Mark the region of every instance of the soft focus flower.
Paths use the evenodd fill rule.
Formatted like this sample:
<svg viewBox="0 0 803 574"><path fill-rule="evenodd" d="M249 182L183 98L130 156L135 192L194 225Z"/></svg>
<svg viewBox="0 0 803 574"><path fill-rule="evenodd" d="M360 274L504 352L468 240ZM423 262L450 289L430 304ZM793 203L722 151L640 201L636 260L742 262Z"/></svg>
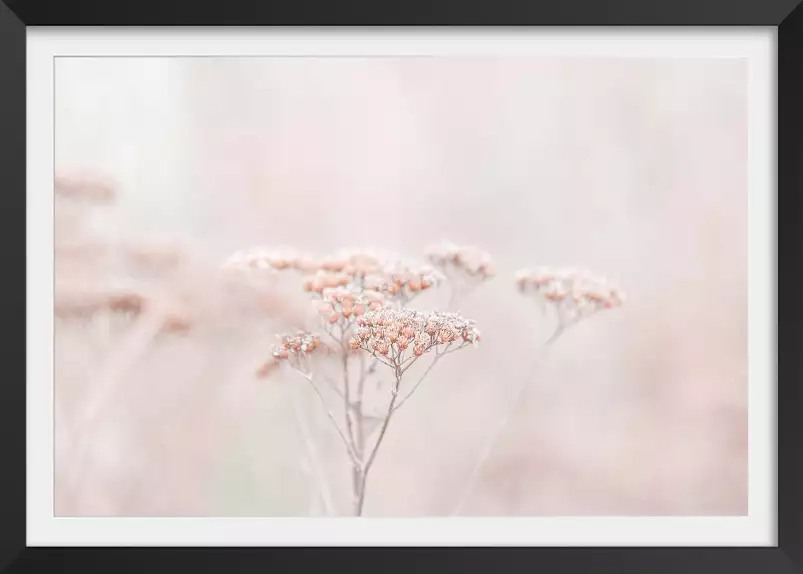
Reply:
<svg viewBox="0 0 803 574"><path fill-rule="evenodd" d="M117 195L115 186L112 182L99 179L93 179L76 177L56 176L54 180L54 190L56 195L62 197L81 202L93 204L106 204L114 202Z"/></svg>
<svg viewBox="0 0 803 574"><path fill-rule="evenodd" d="M323 288L320 293L321 299L314 302L319 312L329 324L341 323L344 329L349 327L356 318L365 314L368 307L375 309L381 308L386 302L381 294L374 293L368 294L357 289L341 286Z"/></svg>
<svg viewBox="0 0 803 574"><path fill-rule="evenodd" d="M224 265L225 268L242 270L257 269L280 271L293 269L308 272L318 268L308 256L300 255L294 251L287 249L272 249L260 246L243 251L238 251L231 255Z"/></svg>
<svg viewBox="0 0 803 574"><path fill-rule="evenodd" d="M264 364L257 372L258 376L263 377L268 375L281 365L282 362L286 362L295 368L302 371L306 371L306 366L301 362L304 358L309 356L323 348L319 337L305 332L299 332L295 334L279 336L279 342L274 346L271 354L272 359Z"/></svg>
<svg viewBox="0 0 803 574"><path fill-rule="evenodd" d="M305 279L303 286L305 291L321 294L324 290L348 285L350 281L349 277L345 274L331 271L319 270L312 276Z"/></svg>
<svg viewBox="0 0 803 574"><path fill-rule="evenodd" d="M540 267L533 269L525 269L518 272L515 277L516 286L522 294L538 296L554 304L566 315L566 320L575 321L585 317L601 309L610 309L622 305L626 299L623 291L610 285L605 278L582 269L554 269Z"/></svg>
<svg viewBox="0 0 803 574"><path fill-rule="evenodd" d="M448 241L428 247L426 253L428 261L440 269L447 275L452 276L460 274L466 277L481 281L494 277L494 268L490 254L476 247L470 246L460 246Z"/></svg>

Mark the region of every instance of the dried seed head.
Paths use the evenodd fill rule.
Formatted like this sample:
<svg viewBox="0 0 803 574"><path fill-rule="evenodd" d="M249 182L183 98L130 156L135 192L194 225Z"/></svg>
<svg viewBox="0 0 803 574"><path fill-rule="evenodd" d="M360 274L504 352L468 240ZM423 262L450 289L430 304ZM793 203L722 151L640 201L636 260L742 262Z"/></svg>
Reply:
<svg viewBox="0 0 803 574"><path fill-rule="evenodd" d="M54 191L56 195L69 199L94 204L107 204L113 202L116 198L116 191L113 182L95 179L61 176L56 176L54 180Z"/></svg>
<svg viewBox="0 0 803 574"><path fill-rule="evenodd" d="M276 370L281 366L281 360L274 358L272 358L267 361L257 370L256 374L258 378L265 378L269 376Z"/></svg>
<svg viewBox="0 0 803 574"><path fill-rule="evenodd" d="M588 316L601 309L608 309L616 307L624 303L624 293L617 288L611 286L605 278L594 274L586 270L569 268L555 269L540 267L535 269L525 269L518 272L515 278L517 288L522 294L538 296L560 307L569 320L578 320Z"/></svg>
<svg viewBox="0 0 803 574"><path fill-rule="evenodd" d="M259 246L243 251L237 251L225 262L224 267L232 269L245 270L256 270L256 269L277 271L290 270L300 270L305 272L310 270L310 258L300 255L290 249L282 248L275 249Z"/></svg>
<svg viewBox="0 0 803 574"><path fill-rule="evenodd" d="M384 356L391 355L395 361L403 361L404 352L412 345L414 355L420 356L439 345L447 345L456 343L460 345L475 344L479 341L479 333L472 322L454 313L423 312L392 307L386 307L378 311L368 313L359 319L357 336L361 349Z"/></svg>
<svg viewBox="0 0 803 574"><path fill-rule="evenodd" d="M438 244L427 247L426 254L428 261L448 275L452 276L459 275L466 279L472 279L476 281L484 281L494 277L493 263L490 254L485 251L473 246L460 246L448 241Z"/></svg>
<svg viewBox="0 0 803 574"><path fill-rule="evenodd" d="M272 352L272 364L265 363L256 374L265 373L261 376L265 376L277 368L283 361L287 361L292 364L295 368L300 369L304 367L301 362L301 358L310 355L323 348L319 337L305 332L300 332L293 335L281 335L279 338L279 343L274 346Z"/></svg>

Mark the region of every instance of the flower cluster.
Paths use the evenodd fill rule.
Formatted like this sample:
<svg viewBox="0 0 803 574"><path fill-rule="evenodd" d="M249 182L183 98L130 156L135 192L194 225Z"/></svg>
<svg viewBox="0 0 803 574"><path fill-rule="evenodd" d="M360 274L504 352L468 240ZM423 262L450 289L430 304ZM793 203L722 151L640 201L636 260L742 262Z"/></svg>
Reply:
<svg viewBox="0 0 803 574"><path fill-rule="evenodd" d="M72 200L95 204L108 204L113 202L116 198L117 193L115 187L111 182L97 179L85 179L77 177L56 176L54 182L54 190L56 195Z"/></svg>
<svg viewBox="0 0 803 574"><path fill-rule="evenodd" d="M480 281L488 280L494 276L493 262L489 253L472 246L461 246L445 241L439 244L431 246L427 249L426 254L428 261L443 271L447 275L458 273Z"/></svg>
<svg viewBox="0 0 803 574"><path fill-rule="evenodd" d="M352 282L352 278L348 275L341 272L322 270L318 270L315 274L306 277L303 283L303 289L308 292L315 293L322 295L324 290L347 286Z"/></svg>
<svg viewBox="0 0 803 574"><path fill-rule="evenodd" d="M272 371L280 366L283 360L299 371L306 372L306 368L302 361L314 352L322 347L319 337L305 332L299 332L292 335L284 335L280 336L279 341L274 347L272 353L272 358L267 362L258 370L257 374L262 377L269 375Z"/></svg>
<svg viewBox="0 0 803 574"><path fill-rule="evenodd" d="M164 316L161 332L168 333L186 333L191 327L191 321L188 314L181 306L174 304L168 305L152 296L134 289L117 290L113 289L76 286L66 287L58 285L54 306L54 315L59 318L90 320L97 315L115 315L132 318L139 317L149 310L159 307Z"/></svg>
<svg viewBox="0 0 803 574"><path fill-rule="evenodd" d="M272 250L265 247L256 247L246 251L237 251L224 263L227 268L244 270L253 269L259 269L279 271L286 270L295 270L306 272L317 270L317 264L309 257L300 255L290 250Z"/></svg>
<svg viewBox="0 0 803 574"><path fill-rule="evenodd" d="M516 277L517 288L523 294L533 294L541 297L569 313L570 317L576 319L601 309L609 309L622 305L626 297L621 290L608 284L606 279L584 270L564 269L555 270L541 267L534 270L521 270Z"/></svg>
<svg viewBox="0 0 803 574"><path fill-rule="evenodd" d="M410 349L417 358L439 345L448 345L455 342L461 345L478 343L480 336L473 322L454 313L424 312L407 309L384 308L358 317L356 335L349 340L349 347L353 349L363 349L375 356L385 356L400 365L403 361L405 350Z"/></svg>
<svg viewBox="0 0 803 574"><path fill-rule="evenodd" d="M401 302L406 302L422 292L439 285L442 279L430 266L419 266L401 261L395 261L386 265L380 270L371 275L365 277L364 289L385 293L391 298Z"/></svg>
<svg viewBox="0 0 803 574"><path fill-rule="evenodd" d="M388 258L387 254L372 250L343 250L324 258L317 262L318 268L325 271L341 273L354 278L363 278L368 275L378 273L384 266Z"/></svg>
<svg viewBox="0 0 803 574"><path fill-rule="evenodd" d="M226 261L225 267L234 269L247 270L259 269L272 271L295 270L305 274L302 286L305 291L322 296L325 290L344 287L354 290L379 292L397 303L405 303L421 292L439 284L440 276L433 268L404 262L400 258L374 250L342 250L320 259L315 259L285 250L271 250L261 247L245 251L237 251Z"/></svg>
<svg viewBox="0 0 803 574"><path fill-rule="evenodd" d="M334 324L340 321L344 323L344 327L349 325L351 321L363 315L367 312L379 310L386 302L382 294L376 292L355 290L342 287L323 289L321 299L316 302L316 307L319 313L328 324Z"/></svg>

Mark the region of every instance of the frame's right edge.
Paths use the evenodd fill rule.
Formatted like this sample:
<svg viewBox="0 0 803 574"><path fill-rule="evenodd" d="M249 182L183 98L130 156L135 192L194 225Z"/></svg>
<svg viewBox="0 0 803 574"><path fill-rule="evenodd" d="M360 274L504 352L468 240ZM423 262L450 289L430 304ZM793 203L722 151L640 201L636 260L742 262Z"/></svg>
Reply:
<svg viewBox="0 0 803 574"><path fill-rule="evenodd" d="M777 87L778 183L777 201L778 213L778 299L777 303L778 335L778 543L782 551L795 565L800 572L803 567L803 450L803 338L803 217L803 4L799 6L787 16L778 29Z"/></svg>

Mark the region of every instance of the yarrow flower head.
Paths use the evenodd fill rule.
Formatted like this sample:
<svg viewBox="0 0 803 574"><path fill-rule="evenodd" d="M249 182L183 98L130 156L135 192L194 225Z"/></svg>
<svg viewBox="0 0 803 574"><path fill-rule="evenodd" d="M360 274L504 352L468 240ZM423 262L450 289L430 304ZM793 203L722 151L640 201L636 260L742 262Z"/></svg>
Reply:
<svg viewBox="0 0 803 574"><path fill-rule="evenodd" d="M310 257L302 255L288 249L270 249L266 247L255 247L245 251L237 251L229 257L224 266L229 269L248 270L258 269L275 271L292 270L307 272L316 269L315 263Z"/></svg>
<svg viewBox="0 0 803 574"><path fill-rule="evenodd" d="M308 357L323 348L319 337L306 332L299 332L291 335L287 334L279 336L279 341L273 348L270 360L259 369L258 375L263 377L268 375L281 366L282 362L286 362L295 369L305 373L309 371Z"/></svg>
<svg viewBox="0 0 803 574"><path fill-rule="evenodd" d="M332 272L339 272L355 278L362 278L381 269L386 264L387 255L375 250L363 250L349 249L347 250L342 250L319 261L319 267L324 270Z"/></svg>
<svg viewBox="0 0 803 574"><path fill-rule="evenodd" d="M455 344L459 347L479 343L480 335L473 322L455 313L426 312L388 307L368 313L357 319L357 332L347 343L353 349L362 349L379 358L384 357L394 364L399 365L413 357L419 357L438 346Z"/></svg>
<svg viewBox="0 0 803 574"><path fill-rule="evenodd" d="M538 296L553 304L566 315L566 319L574 321L587 316L599 310L618 307L625 302L625 293L618 288L613 286L603 277L595 275L586 270L566 269L554 269L540 267L535 269L527 269L519 271L516 276L516 285L521 294Z"/></svg>
<svg viewBox="0 0 803 574"><path fill-rule="evenodd" d="M376 250L366 249L358 250L343 250L324 258L318 262L319 268L325 273L336 275L342 281L341 285L354 289L375 291L383 293L387 299L400 303L405 303L421 292L439 284L441 278L433 268L407 261L393 254Z"/></svg>
<svg viewBox="0 0 803 574"><path fill-rule="evenodd" d="M381 269L365 277L364 289L385 293L390 298L399 302L406 303L419 294L440 284L442 278L432 267L405 262L400 259L384 265Z"/></svg>
<svg viewBox="0 0 803 574"><path fill-rule="evenodd" d="M303 289L308 292L316 293L322 295L325 290L339 287L343 287L350 284L351 279L347 274L340 272L329 271L321 269L311 276L305 279L303 285Z"/></svg>
<svg viewBox="0 0 803 574"><path fill-rule="evenodd" d="M54 182L54 189L56 196L72 200L93 204L106 204L113 203L117 196L116 186L110 181L99 179L89 179L78 177L56 176Z"/></svg>
<svg viewBox="0 0 803 574"><path fill-rule="evenodd" d="M342 287L326 288L321 293L321 299L315 302L316 309L326 323L331 324L340 323L344 330L348 328L352 321L370 311L376 311L388 303L380 292L364 291Z"/></svg>
<svg viewBox="0 0 803 574"><path fill-rule="evenodd" d="M488 280L494 276L493 262L489 253L473 246L460 246L448 241L427 247L426 255L429 262L443 271L446 275L459 273L480 281Z"/></svg>

